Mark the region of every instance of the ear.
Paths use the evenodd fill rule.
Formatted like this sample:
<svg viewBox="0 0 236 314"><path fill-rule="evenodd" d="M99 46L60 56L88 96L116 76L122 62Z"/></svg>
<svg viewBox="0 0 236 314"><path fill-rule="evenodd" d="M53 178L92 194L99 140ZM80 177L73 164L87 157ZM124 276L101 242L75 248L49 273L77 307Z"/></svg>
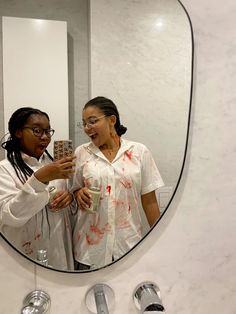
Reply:
<svg viewBox="0 0 236 314"><path fill-rule="evenodd" d="M21 129L17 129L15 133L15 135L17 138L21 138L22 136L22 130Z"/></svg>
<svg viewBox="0 0 236 314"><path fill-rule="evenodd" d="M113 127L116 123L116 119L117 119L115 115L111 115L110 117L110 121Z"/></svg>

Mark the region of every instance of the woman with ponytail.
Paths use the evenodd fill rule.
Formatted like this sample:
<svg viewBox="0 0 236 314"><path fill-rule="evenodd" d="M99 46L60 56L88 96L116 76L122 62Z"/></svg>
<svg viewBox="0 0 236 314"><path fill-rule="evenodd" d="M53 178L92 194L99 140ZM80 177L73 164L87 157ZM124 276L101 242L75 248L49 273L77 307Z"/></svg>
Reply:
<svg viewBox="0 0 236 314"><path fill-rule="evenodd" d="M67 157L55 162L47 150L47 148L55 131L51 129L49 117L46 113L34 108L28 107L22 107L15 111L12 115L8 123L9 137L1 146L5 149L7 154L6 159L0 161L0 229L2 234L12 245L32 259L37 260L40 250L46 250L49 266L65 270L74 268L72 249L72 235L70 223L70 205L73 199L72 195L68 191L68 178L72 175L74 166L73 157ZM52 187L58 192L53 196L51 192Z"/></svg>
<svg viewBox="0 0 236 314"><path fill-rule="evenodd" d="M84 106L82 114L82 122L85 134L90 138L90 142L79 146L75 152L77 164L73 182L73 191L79 207L78 216L73 236L74 254L78 269L87 269L91 267L102 267L119 258L126 253L141 240L144 234L144 225L141 214L143 210L150 227L158 220L160 213L155 194L155 190L164 185L162 179L149 150L143 144L120 138L128 129L121 124L118 110L114 102L107 98L99 96L91 100ZM91 204L91 195L88 188L92 185L95 181L101 191L98 209L92 214L87 210Z"/></svg>

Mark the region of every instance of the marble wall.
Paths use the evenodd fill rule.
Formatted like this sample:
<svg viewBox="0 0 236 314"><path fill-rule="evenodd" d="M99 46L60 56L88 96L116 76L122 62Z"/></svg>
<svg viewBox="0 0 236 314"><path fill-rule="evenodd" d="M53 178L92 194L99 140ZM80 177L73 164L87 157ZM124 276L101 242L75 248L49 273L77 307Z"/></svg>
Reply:
<svg viewBox="0 0 236 314"><path fill-rule="evenodd" d="M19 256L1 240L0 257L0 271L1 275L0 292L1 298L0 313L19 313L21 302L26 293L37 287L46 290L52 298L52 314L77 313L88 314L84 302L85 292L95 283L104 282L112 287L116 296L114 314L125 313L133 314L138 313L132 302L132 293L137 284L145 280L151 280L159 284L167 313L196 314L215 313L233 314L236 310L235 292L236 288L236 255L235 250L236 220L235 211L236 205L235 180L236 166L236 148L234 138L236 130L235 88L236 82L235 64L236 60L236 46L235 19L236 5L234 0L227 0L223 3L218 1L196 1L184 0L183 2L190 15L193 24L195 40L195 67L193 105L189 148L182 180L176 195L169 209L156 228L146 240L131 254L111 267L91 274L67 274L52 272L32 265Z"/></svg>
<svg viewBox="0 0 236 314"><path fill-rule="evenodd" d="M186 14L179 2L175 0L154 0L142 1L110 0L92 0L90 5L91 19L91 67L91 96L95 97L99 95L108 97L114 101L120 113L121 122L127 127L127 132L122 137L145 144L150 150L155 160L166 186L175 188L182 165L186 139L191 83L192 44L190 23Z"/></svg>

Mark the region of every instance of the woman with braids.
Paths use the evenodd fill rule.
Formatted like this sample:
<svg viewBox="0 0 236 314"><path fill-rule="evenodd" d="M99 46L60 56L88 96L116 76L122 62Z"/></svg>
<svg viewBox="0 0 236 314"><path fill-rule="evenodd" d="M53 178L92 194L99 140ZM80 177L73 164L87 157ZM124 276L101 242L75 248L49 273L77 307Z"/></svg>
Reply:
<svg viewBox="0 0 236 314"><path fill-rule="evenodd" d="M75 152L77 164L73 182L73 189L79 208L78 216L73 236L74 254L78 269L87 269L91 267L101 267L117 259L126 253L143 238L144 226L141 213L143 209L150 227L160 218L160 212L154 191L163 185L162 179L149 150L143 144L120 138L128 130L120 122L119 113L116 106L111 100L104 97L96 97L88 102L83 108L82 121L84 131L89 137L91 141L78 147ZM94 181L100 186L101 194L98 210L93 214L86 210L91 206L91 195L87 189Z"/></svg>
<svg viewBox="0 0 236 314"><path fill-rule="evenodd" d="M70 219L70 205L73 199L72 195L68 191L68 178L72 175L74 166L73 157L67 157L55 162L46 149L50 142L54 131L51 127L48 115L40 110L28 107L22 107L14 112L9 120L8 127L10 136L7 141L0 145L7 151L7 158L0 162L0 230L7 240L13 244L16 248L29 257L35 260L40 250L47 250L48 265L60 269L66 270L74 268L72 249L72 245ZM53 185L57 190L51 202L50 191Z"/></svg>

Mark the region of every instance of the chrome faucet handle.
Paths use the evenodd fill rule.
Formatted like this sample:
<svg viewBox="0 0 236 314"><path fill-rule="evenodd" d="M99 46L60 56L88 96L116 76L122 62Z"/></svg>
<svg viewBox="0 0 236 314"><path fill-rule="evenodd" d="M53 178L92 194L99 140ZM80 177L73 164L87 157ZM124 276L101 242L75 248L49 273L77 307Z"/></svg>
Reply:
<svg viewBox="0 0 236 314"><path fill-rule="evenodd" d="M21 310L21 314L34 314L38 313L38 309L33 306L28 305L28 306L23 307Z"/></svg>
<svg viewBox="0 0 236 314"><path fill-rule="evenodd" d="M85 298L85 302L90 312L100 314L109 314L109 310L111 310L114 308L115 298L114 292L110 286L103 284L96 284L90 288L87 292Z"/></svg>
<svg viewBox="0 0 236 314"><path fill-rule="evenodd" d="M21 314L36 314L34 313L41 314L48 314L49 312L51 303L49 295L45 292L40 290L36 290L31 292L24 298L23 303L23 307L21 310Z"/></svg>
<svg viewBox="0 0 236 314"><path fill-rule="evenodd" d="M133 294L133 299L136 306L143 314L153 312L158 313L156 312L165 313L165 310L161 300L160 291L159 287L154 283L152 282L146 281L148 282L143 282L136 287Z"/></svg>

